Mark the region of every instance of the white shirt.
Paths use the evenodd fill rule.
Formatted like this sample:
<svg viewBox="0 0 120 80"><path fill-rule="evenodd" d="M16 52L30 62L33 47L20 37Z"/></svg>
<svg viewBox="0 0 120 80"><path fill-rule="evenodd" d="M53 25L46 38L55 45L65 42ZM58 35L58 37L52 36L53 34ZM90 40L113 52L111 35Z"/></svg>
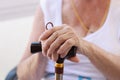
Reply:
<svg viewBox="0 0 120 80"><path fill-rule="evenodd" d="M97 45L98 46L103 49L111 53L112 54L120 54L120 0L111 0L110 8L108 14L107 18L103 26L97 31L92 34L89 35L83 38L85 40ZM64 74L64 80L83 80L79 78L81 77L88 77L92 79L84 79L87 80L106 80L105 76L94 66L86 56L80 54L80 53L76 55L80 58L80 62L78 63L71 62L67 60L65 61ZM40 4L44 14L45 19L45 23L49 22L49 21L53 23L55 26L63 24L62 23L62 16L61 12L62 0L40 0ZM54 62L50 60L49 61L46 70L47 72L54 73Z"/></svg>

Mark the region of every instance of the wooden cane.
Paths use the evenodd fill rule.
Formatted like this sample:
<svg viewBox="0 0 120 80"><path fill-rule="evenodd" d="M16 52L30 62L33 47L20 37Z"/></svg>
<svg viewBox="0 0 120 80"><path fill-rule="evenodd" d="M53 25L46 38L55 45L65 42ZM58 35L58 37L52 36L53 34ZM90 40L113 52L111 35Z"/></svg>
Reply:
<svg viewBox="0 0 120 80"><path fill-rule="evenodd" d="M59 54L59 57L55 64L55 80L63 80L64 66L64 60L67 58L68 59L77 55L76 54L77 47L73 46L68 53L64 58L61 58ZM42 48L40 47L42 47L40 42L33 42L31 45L31 53L33 54L37 52L41 52L42 50Z"/></svg>
<svg viewBox="0 0 120 80"><path fill-rule="evenodd" d="M68 53L64 58L61 58L59 54L59 57L55 64L55 80L63 80L64 64L64 60L67 58L70 58L76 56L76 53L77 47L73 46L72 47ZM42 51L42 47L41 42L33 42L31 45L31 53L41 52ZM48 25L50 24L53 28L53 24L50 22L49 21L46 25L46 29L48 29Z"/></svg>

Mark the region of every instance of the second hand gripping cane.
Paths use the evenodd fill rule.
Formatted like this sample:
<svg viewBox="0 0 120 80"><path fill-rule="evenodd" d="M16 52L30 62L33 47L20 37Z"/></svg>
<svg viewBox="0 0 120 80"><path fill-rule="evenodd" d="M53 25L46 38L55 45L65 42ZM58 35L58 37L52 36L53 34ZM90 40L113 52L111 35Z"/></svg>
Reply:
<svg viewBox="0 0 120 80"><path fill-rule="evenodd" d="M67 55L63 58L62 59L59 54L59 57L55 64L55 80L63 80L64 64L64 60L72 57L76 56L77 47L74 46L73 45ZM33 54L37 52L41 52L42 51L42 47L41 42L34 42L32 43L31 44L31 53ZM50 22L49 21L46 25L46 29L48 29L48 25L51 25L53 28L53 24Z"/></svg>

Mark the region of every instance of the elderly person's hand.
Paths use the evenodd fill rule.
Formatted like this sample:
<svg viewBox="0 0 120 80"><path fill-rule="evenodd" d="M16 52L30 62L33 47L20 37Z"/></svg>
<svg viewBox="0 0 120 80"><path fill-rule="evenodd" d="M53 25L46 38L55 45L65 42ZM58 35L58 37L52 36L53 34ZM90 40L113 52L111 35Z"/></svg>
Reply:
<svg viewBox="0 0 120 80"><path fill-rule="evenodd" d="M79 47L79 44L77 43L81 43L78 41L80 41L78 36L73 29L69 26L64 24L65 25L54 27L51 29L47 30L41 35L40 39L42 43L42 51L43 55L44 55L55 61L58 59L58 55L60 55L62 58L66 56L68 52L71 48L73 46ZM78 62L79 61L77 57L75 57L73 58L69 59L75 62Z"/></svg>

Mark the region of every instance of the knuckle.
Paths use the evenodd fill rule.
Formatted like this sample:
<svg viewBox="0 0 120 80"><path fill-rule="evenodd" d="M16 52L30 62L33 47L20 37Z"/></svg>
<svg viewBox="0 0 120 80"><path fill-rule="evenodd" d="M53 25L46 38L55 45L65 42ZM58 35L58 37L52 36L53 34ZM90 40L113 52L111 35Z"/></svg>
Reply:
<svg viewBox="0 0 120 80"><path fill-rule="evenodd" d="M76 36L72 33L74 32L69 32L69 34L72 38Z"/></svg>
<svg viewBox="0 0 120 80"><path fill-rule="evenodd" d="M54 36L58 36L58 32L57 31L53 33Z"/></svg>
<svg viewBox="0 0 120 80"><path fill-rule="evenodd" d="M50 49L53 50L54 49L56 45L55 44L51 44L53 45L50 45Z"/></svg>
<svg viewBox="0 0 120 80"><path fill-rule="evenodd" d="M45 44L46 44L46 47L49 46L51 41L49 40L47 40Z"/></svg>
<svg viewBox="0 0 120 80"><path fill-rule="evenodd" d="M70 39L66 41L67 45L71 45L72 44L72 40Z"/></svg>
<svg viewBox="0 0 120 80"><path fill-rule="evenodd" d="M61 36L57 38L59 39L57 40L62 41L66 39L62 36Z"/></svg>

